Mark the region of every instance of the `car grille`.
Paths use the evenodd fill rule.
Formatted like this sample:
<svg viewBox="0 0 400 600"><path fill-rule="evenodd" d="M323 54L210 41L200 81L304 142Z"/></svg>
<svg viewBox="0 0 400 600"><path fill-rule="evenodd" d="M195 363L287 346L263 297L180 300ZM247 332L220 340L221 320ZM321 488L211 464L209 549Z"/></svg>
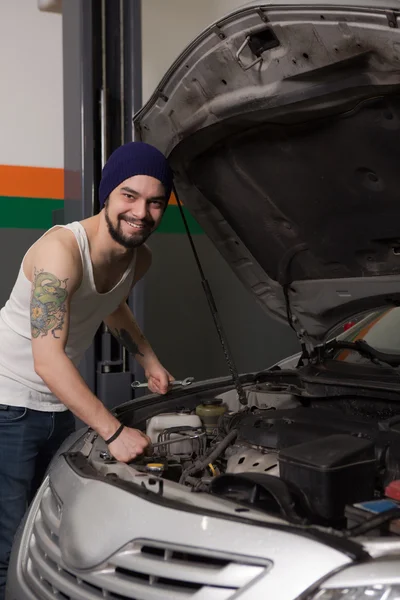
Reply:
<svg viewBox="0 0 400 600"><path fill-rule="evenodd" d="M231 598L242 588L264 574L270 565L267 561L222 554L207 550L169 545L155 541L135 541L114 555L101 567L92 571L79 572L70 570L63 564L58 542L58 536L61 513L60 506L48 487L42 499L30 539L25 570L25 576L30 587L41 600L52 600L56 597L60 600L187 600L225 600Z"/></svg>

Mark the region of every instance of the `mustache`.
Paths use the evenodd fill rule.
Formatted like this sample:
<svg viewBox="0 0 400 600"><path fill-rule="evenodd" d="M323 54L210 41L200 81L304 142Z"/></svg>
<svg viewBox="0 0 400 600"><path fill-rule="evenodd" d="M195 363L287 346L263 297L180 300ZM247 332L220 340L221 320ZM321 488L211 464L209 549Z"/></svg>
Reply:
<svg viewBox="0 0 400 600"><path fill-rule="evenodd" d="M154 220L150 218L144 219L131 219L124 217L119 217L119 220L123 220L129 223L137 225L141 225L145 227L151 228L155 225L155 221Z"/></svg>

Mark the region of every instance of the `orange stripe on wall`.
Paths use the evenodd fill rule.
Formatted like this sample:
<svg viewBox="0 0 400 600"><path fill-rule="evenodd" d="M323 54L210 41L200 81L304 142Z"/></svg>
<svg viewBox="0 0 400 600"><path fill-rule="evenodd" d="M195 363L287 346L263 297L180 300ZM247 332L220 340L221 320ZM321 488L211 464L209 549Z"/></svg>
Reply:
<svg viewBox="0 0 400 600"><path fill-rule="evenodd" d="M60 199L64 199L64 169L38 167L20 166L0 165L0 196L13 197L39 198ZM177 205L177 201L173 192L168 204Z"/></svg>
<svg viewBox="0 0 400 600"><path fill-rule="evenodd" d="M35 198L64 199L64 169L35 167L18 166L0 165L0 196Z"/></svg>

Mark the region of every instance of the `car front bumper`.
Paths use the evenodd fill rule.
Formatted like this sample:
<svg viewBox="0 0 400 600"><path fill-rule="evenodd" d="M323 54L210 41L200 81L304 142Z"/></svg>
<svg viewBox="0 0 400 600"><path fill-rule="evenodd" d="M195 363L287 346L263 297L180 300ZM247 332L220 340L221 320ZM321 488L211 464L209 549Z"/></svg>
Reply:
<svg viewBox="0 0 400 600"><path fill-rule="evenodd" d="M15 541L9 572L6 600L49 600L55 597L65 600L94 600L107 598L117 600L223 600L231 598L263 600L268 597L283 600L293 600L328 576L352 564L349 554L312 537L260 523L252 524L196 509L197 494L193 494L193 507L179 509L171 506L155 493L150 493L148 499L105 482L83 476L69 465L62 455L43 483L28 513Z"/></svg>

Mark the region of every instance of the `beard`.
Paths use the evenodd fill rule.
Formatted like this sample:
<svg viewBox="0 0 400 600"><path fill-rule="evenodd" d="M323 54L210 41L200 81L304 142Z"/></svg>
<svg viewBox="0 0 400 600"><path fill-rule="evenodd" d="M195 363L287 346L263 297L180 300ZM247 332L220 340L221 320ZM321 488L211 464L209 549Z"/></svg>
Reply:
<svg viewBox="0 0 400 600"><path fill-rule="evenodd" d="M113 224L110 218L108 210L108 204L106 201L105 206L105 215L108 231L113 240L122 246L127 249L133 249L139 247L145 242L152 232L155 225L154 219L149 218L140 220L118 216L116 225ZM122 229L121 221L125 221L129 223L141 225L143 228L137 231L132 227L132 234L125 234Z"/></svg>

